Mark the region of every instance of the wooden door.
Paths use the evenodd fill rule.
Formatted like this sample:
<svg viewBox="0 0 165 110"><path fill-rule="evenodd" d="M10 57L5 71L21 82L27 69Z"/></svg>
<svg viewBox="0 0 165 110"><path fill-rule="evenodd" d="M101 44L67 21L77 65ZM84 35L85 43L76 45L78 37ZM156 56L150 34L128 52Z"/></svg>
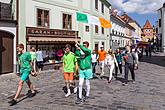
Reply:
<svg viewBox="0 0 165 110"><path fill-rule="evenodd" d="M1 49L0 58L1 56L0 61L1 65L0 69L0 73L6 73L13 72L13 35L9 33L5 32L1 32L0 30L0 37L1 41L0 39L1 44L0 47Z"/></svg>

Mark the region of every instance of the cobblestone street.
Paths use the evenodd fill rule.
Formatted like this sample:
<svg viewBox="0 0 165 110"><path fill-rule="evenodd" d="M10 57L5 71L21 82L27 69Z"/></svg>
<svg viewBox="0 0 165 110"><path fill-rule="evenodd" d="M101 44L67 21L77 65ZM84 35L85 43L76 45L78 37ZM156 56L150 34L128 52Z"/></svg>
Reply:
<svg viewBox="0 0 165 110"><path fill-rule="evenodd" d="M146 58L145 55L139 65L139 69L135 71L136 75L136 84L129 82L127 86L122 86L122 81L113 79L112 83L108 84L106 79L91 79L91 92L89 102L85 102L80 105L75 105L76 98L76 94L72 94L70 97L66 98L63 89L64 86L63 75L59 70L51 70L42 72L36 77L31 77L32 81L39 93L35 97L31 98L22 97L18 99L21 100L17 105L10 107L8 103L10 97L15 93L19 77L14 74L2 75L0 77L0 110L165 110L165 54L155 54L154 56ZM26 94L29 88L25 85L22 92L22 95ZM106 76L110 75L107 72L105 75ZM131 79L130 75L129 77L130 81ZM123 77L122 75L118 77Z"/></svg>

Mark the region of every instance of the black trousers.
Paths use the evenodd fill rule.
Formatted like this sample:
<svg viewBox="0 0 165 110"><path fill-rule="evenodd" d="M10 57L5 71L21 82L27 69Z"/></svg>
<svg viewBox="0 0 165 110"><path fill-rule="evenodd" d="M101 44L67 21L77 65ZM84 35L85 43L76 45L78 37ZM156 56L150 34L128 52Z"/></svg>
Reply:
<svg viewBox="0 0 165 110"><path fill-rule="evenodd" d="M130 70L133 82L134 80L135 82L135 76L134 69L134 65L132 64L127 64L126 62L125 67L125 83L129 82L128 81L128 76L129 70Z"/></svg>
<svg viewBox="0 0 165 110"><path fill-rule="evenodd" d="M43 61L37 61L37 66L40 70L40 67L42 71L43 69Z"/></svg>
<svg viewBox="0 0 165 110"><path fill-rule="evenodd" d="M119 64L118 62L118 68L115 63L115 77L117 77L118 71L119 68L120 74L122 74L122 64Z"/></svg>

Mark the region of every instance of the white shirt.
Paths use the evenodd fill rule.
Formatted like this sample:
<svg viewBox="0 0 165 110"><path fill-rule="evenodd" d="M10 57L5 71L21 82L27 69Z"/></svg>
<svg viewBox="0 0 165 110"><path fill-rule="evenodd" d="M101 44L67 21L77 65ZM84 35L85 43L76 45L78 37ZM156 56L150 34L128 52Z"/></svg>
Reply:
<svg viewBox="0 0 165 110"><path fill-rule="evenodd" d="M92 64L93 63L97 62L98 56L97 54L92 54L91 56L92 60Z"/></svg>
<svg viewBox="0 0 165 110"><path fill-rule="evenodd" d="M42 51L37 51L36 53L37 59L37 61L43 61L43 56Z"/></svg>
<svg viewBox="0 0 165 110"><path fill-rule="evenodd" d="M114 54L113 56L115 57L112 57L112 56L108 54L106 57L105 62L106 65L111 65L115 63L117 64L117 61Z"/></svg>

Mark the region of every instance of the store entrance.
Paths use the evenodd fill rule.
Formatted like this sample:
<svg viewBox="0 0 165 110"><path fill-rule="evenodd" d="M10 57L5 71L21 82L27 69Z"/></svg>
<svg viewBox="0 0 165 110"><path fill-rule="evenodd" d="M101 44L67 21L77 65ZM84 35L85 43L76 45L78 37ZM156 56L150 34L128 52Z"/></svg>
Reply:
<svg viewBox="0 0 165 110"><path fill-rule="evenodd" d="M71 51L74 52L75 50L75 44L74 40L73 42L60 42L62 41L56 42L40 42L36 41L38 42L29 42L27 46L27 50L29 51L31 47L33 47L37 50L36 51L39 49L41 50L43 55L44 61L45 62L50 62L50 63L55 61L58 62L56 61L61 61L61 59L64 54L65 45L68 44L70 44L72 47Z"/></svg>

